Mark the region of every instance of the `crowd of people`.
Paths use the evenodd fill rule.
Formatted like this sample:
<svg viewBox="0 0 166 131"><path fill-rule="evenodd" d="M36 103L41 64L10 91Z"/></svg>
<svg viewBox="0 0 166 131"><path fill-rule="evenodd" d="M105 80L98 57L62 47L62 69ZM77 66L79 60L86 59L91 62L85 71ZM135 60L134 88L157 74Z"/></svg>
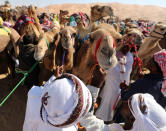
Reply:
<svg viewBox="0 0 166 131"><path fill-rule="evenodd" d="M91 60L99 64L90 72L83 72L86 73L92 74L88 83L83 80L80 76L75 74L72 70L66 70L64 64L64 60L67 54L70 53L63 54L61 65L57 66L55 70L53 70L52 75L45 84L33 86L29 90L28 95L25 118L23 126L23 131L105 131L166 131L166 64L166 50L161 48L152 54L148 59L148 64L144 61L139 58L139 51L146 43L140 43L148 37L156 37L157 40L164 39L165 41L166 28L165 24L157 23L149 21L127 19L125 20L119 20L114 15L109 17L107 20L105 15L93 23L92 24L89 16L85 13L79 12L67 17L65 17L67 22L63 25L59 18L62 17L55 14L42 13L37 15L34 12L34 7L30 6L27 12L18 17L18 18L13 26L3 15L0 16L0 35L3 36L1 32L5 30L10 35L10 28L14 28L20 35L20 38L23 38L23 43L31 43L29 37L24 38L25 35L29 31L21 32L26 25L32 24L36 26L40 34L51 32L53 33L63 29L63 33L59 33L61 38L64 36L65 40L64 44L67 48L67 42L69 38L74 39L79 43L73 52L82 51L81 54L89 52L88 48L91 47L89 43L85 45L88 40L91 44L98 43L94 46L94 50L90 50L94 56L90 56ZM115 28L113 33L116 31L122 36L119 43L113 34L107 32L99 38L101 32L107 30L105 27ZM64 30L65 26L69 26L76 32L72 34ZM149 73L145 74L142 69L145 63ZM134 70L139 71L131 81L131 76ZM99 36L94 38L93 34L96 30L99 31ZM82 30L85 34L85 26L88 33L85 36L78 32ZM41 40L39 35L39 40L37 43L44 39L48 39L46 34ZM152 32L164 37L162 38L152 35ZM108 61L109 68L103 64L106 60ZM48 40L46 40L48 51L50 46ZM155 26L157 29L161 26L163 27L156 33ZM77 54L73 59L75 65L75 59L80 56ZM87 46L84 51L81 50L83 46ZM109 60L104 57L109 55ZM101 9L108 8L110 8L105 6ZM56 43L57 38L52 42ZM100 8L100 6L96 6L95 8ZM107 46L107 42L112 44L108 44L109 48ZM90 67L92 62L88 63ZM135 68L133 65L137 66L139 68ZM55 44L54 50L57 45ZM64 50L68 50L66 47ZM17 60L17 66L19 65ZM80 62L79 64L85 64ZM103 48L101 48L101 43Z"/></svg>

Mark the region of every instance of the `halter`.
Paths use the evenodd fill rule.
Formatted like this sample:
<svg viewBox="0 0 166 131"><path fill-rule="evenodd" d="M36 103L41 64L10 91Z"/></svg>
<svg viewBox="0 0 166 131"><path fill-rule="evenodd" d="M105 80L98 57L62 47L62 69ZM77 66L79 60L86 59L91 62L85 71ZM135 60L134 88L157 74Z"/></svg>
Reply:
<svg viewBox="0 0 166 131"><path fill-rule="evenodd" d="M129 46L130 49L133 48L135 49L135 53L134 51L135 55L134 59L133 68L135 68L138 64L139 68L139 72L142 72L142 68L143 62L140 58L139 56L138 58L138 53L136 44L132 42L132 40L131 39L127 37L127 39L125 40L123 40L123 44ZM127 43L131 42L130 43L130 44Z"/></svg>
<svg viewBox="0 0 166 131"><path fill-rule="evenodd" d="M113 40L113 48L115 48L115 41L111 35L106 35L106 34L102 36L101 36L99 40L97 42L95 50L95 54L94 58L96 62L97 63L98 63L97 58L97 52L100 46L102 39L106 36L111 36Z"/></svg>
<svg viewBox="0 0 166 131"><path fill-rule="evenodd" d="M159 32L154 31L151 33L155 33L160 35L164 37L163 38L166 38L166 33L162 34ZM150 35L149 37L155 37L153 38L163 39L159 37Z"/></svg>
<svg viewBox="0 0 166 131"><path fill-rule="evenodd" d="M48 48L48 50L50 45L48 40L45 36L44 39L46 42Z"/></svg>
<svg viewBox="0 0 166 131"><path fill-rule="evenodd" d="M79 40L80 40L80 44L82 45L85 41L89 39L90 34L88 32L88 36L87 34L84 38L81 39L79 34L77 33L76 35Z"/></svg>

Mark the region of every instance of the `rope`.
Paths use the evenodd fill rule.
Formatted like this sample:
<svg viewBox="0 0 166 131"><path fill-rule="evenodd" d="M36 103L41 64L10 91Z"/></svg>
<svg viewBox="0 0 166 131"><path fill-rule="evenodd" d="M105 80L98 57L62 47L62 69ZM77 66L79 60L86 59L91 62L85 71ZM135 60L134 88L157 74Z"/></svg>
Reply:
<svg viewBox="0 0 166 131"><path fill-rule="evenodd" d="M62 66L64 64L65 54L66 56L66 51L64 50L63 56L61 64Z"/></svg>
<svg viewBox="0 0 166 131"><path fill-rule="evenodd" d="M48 48L49 50L49 44L50 46L48 39L47 39L44 37L45 40Z"/></svg>
<svg viewBox="0 0 166 131"><path fill-rule="evenodd" d="M91 77L88 83L88 85L91 85L93 74L94 71L98 65L99 64L95 64L92 68L90 72L90 75Z"/></svg>
<svg viewBox="0 0 166 131"><path fill-rule="evenodd" d="M4 99L0 104L0 107L2 107L2 106L10 96L11 96L21 83L23 83L26 78L29 74L30 73L32 72L39 62L37 62L27 71L20 71L16 70L16 73L20 73L24 75L24 76L14 88Z"/></svg>

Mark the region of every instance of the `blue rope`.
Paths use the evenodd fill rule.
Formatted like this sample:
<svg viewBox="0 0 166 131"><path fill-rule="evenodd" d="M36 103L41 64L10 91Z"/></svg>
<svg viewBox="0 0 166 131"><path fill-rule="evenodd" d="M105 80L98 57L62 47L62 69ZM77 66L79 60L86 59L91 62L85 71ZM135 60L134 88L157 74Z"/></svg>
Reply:
<svg viewBox="0 0 166 131"><path fill-rule="evenodd" d="M66 51L64 51L62 60L61 65L65 64L64 63L64 59L66 54Z"/></svg>

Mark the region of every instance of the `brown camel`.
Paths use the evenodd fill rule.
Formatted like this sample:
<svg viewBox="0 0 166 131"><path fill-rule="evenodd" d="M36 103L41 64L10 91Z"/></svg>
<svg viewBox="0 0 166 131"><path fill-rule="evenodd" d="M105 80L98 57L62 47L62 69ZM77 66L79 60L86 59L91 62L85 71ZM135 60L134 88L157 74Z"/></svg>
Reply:
<svg viewBox="0 0 166 131"><path fill-rule="evenodd" d="M56 46L53 46L53 48L49 49L46 50L43 60L43 64L40 64L40 66L42 69L39 76L43 76L39 78L41 84L42 83L49 78L53 71L55 71L57 66L64 65L64 71L70 71L72 69L73 65L73 59L75 50L74 48L74 44L75 40L76 32L72 27L66 26L63 28L62 28L58 34L59 37L58 38L56 41ZM46 43L45 44L45 48L47 48ZM65 55L64 53L65 51ZM40 55L40 52L39 53Z"/></svg>
<svg viewBox="0 0 166 131"><path fill-rule="evenodd" d="M109 16L114 16L113 9L109 6L104 6L94 5L96 6L92 6L91 9L91 21L92 23L97 21L98 20L99 20L104 17Z"/></svg>
<svg viewBox="0 0 166 131"><path fill-rule="evenodd" d="M47 69L51 71L53 71L53 67L54 69L55 70L57 65L58 66L64 65L64 71L68 71L72 69L73 65L75 49L74 48L76 32L75 29L69 26L66 26L60 30L60 40L56 47L52 50L48 50L44 58L44 63ZM53 59L54 58L56 59Z"/></svg>
<svg viewBox="0 0 166 131"><path fill-rule="evenodd" d="M69 12L66 10L60 10L59 18L60 20L60 24L62 25L66 25L67 22L68 24L69 20Z"/></svg>

